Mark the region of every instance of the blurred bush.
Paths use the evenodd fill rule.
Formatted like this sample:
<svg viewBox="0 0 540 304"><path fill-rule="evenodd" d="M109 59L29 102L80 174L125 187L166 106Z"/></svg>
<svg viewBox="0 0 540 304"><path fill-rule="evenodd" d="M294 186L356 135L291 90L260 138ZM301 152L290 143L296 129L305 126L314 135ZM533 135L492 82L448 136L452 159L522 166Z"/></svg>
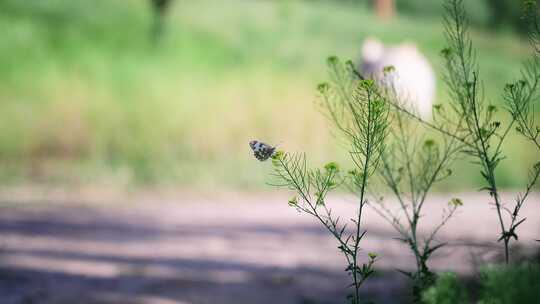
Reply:
<svg viewBox="0 0 540 304"><path fill-rule="evenodd" d="M419 17L424 17L440 19L444 10L443 7L444 0L433 0L429 1L419 0L396 0L396 5L399 12L401 13ZM472 24L479 26L484 26L488 23L490 16L487 1L491 0L477 0L473 1L465 1L466 10Z"/></svg>
<svg viewBox="0 0 540 304"><path fill-rule="evenodd" d="M523 304L538 303L538 292L540 289L540 264L534 263L525 263L517 265L512 265L507 266L497 265L487 267L482 270L479 277L480 293L478 294L479 300L474 302L482 304ZM450 304L471 303L465 285L460 282L457 276L453 273L443 273L438 278L436 283L423 294L423 301L427 304Z"/></svg>
<svg viewBox="0 0 540 304"><path fill-rule="evenodd" d="M538 303L539 299L540 283L540 264L525 263L520 265L500 266L492 266L483 270L481 274L481 299L479 303L484 304L519 304Z"/></svg>
<svg viewBox="0 0 540 304"><path fill-rule="evenodd" d="M437 279L436 284L424 292L422 299L425 304L464 304L469 303L468 296L467 292L463 285L459 282L456 273L441 273Z"/></svg>
<svg viewBox="0 0 540 304"><path fill-rule="evenodd" d="M526 34L528 30L528 25L527 21L523 17L524 0L517 1L515 0L484 0L487 2L489 11L490 13L489 26L498 29L510 27L522 34ZM540 2L540 1L536 0L537 6Z"/></svg>
<svg viewBox="0 0 540 304"><path fill-rule="evenodd" d="M481 26L491 30L506 30L510 29L522 34L527 33L527 22L522 18L523 10L522 0L477 0L473 1L466 1L464 2L467 9L467 13L473 25ZM416 16L420 16L424 17L428 16L437 18L441 16L444 0L434 0L430 1L418 0L396 0L396 5L399 12Z"/></svg>

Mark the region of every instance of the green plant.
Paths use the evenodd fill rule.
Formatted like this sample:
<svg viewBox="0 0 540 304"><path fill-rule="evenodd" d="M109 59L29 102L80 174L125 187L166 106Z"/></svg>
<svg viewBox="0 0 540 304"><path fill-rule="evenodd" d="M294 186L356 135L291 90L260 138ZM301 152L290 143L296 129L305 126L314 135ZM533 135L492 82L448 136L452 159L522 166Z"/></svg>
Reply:
<svg viewBox="0 0 540 304"><path fill-rule="evenodd" d="M516 130L528 140L537 146L539 127L534 123L533 105L538 99L538 84L540 80L540 66L537 52L524 68L522 78L513 83L506 85L503 96L506 102L505 108L510 115L509 120L504 127L502 122L496 119L497 107L487 101L482 94L476 53L468 33L468 23L462 0L448 0L445 4L446 13L444 19L445 36L449 46L441 52L445 60L446 71L444 79L450 91L451 101L447 107L437 106L438 118L432 122L425 121L410 111L398 105L398 109L440 133L443 137L455 139L463 146L462 151L472 158L474 164L480 166L480 172L486 184L482 189L488 192L496 211L501 233L498 240L504 242L505 262L509 263L509 244L512 239L519 239L516 230L526 219L518 217L520 210L540 175L540 162L533 166L524 192L518 195L513 206L501 200L496 169L504 157L503 144L517 123Z"/></svg>
<svg viewBox="0 0 540 304"><path fill-rule="evenodd" d="M540 265L532 263L524 263L524 264L508 266L508 265L489 266L482 269L480 274L475 280L479 286L478 300L474 303L487 304L519 304L534 303L538 302L538 291L540 287ZM422 297L423 303L427 304L464 303L471 303L471 299L464 285L454 273L442 273L438 278L435 284L423 293Z"/></svg>
<svg viewBox="0 0 540 304"><path fill-rule="evenodd" d="M413 301L419 302L423 291L435 282L435 274L428 268L428 260L435 251L445 245L445 243L433 244L436 234L449 220L463 203L460 199L454 197L443 211L442 219L427 236L423 238L419 236L418 231L422 209L434 184L447 178L452 174L451 165L463 148L462 144L454 137L459 131L459 127L447 131L454 136L441 138L442 143L438 144L435 140L426 138L426 132L420 129L421 125L408 115L416 115L415 108L404 113L412 102L398 95L393 85L377 92L390 101L393 106L390 112L392 124L390 128L389 147L383 152L380 173L383 183L399 203L399 209L397 213L385 205L383 196L374 194L374 201L371 205L376 212L389 223L400 235L399 239L409 247L416 260L416 271L410 272L399 270L413 280ZM388 66L383 69L385 79L393 78L394 67ZM359 72L355 71L355 75L360 79L365 79ZM440 118L435 110L435 119ZM435 109L441 109L438 104Z"/></svg>
<svg viewBox="0 0 540 304"><path fill-rule="evenodd" d="M451 166L462 148L461 144L452 137L443 137L440 143L430 138L426 138L426 134L417 123L400 111L394 108L391 112L393 122L390 133L388 148L384 152L382 158L382 165L379 171L384 185L389 189L391 194L399 203L398 213L385 205L383 196L376 195L377 199L371 205L375 211L387 221L400 235L399 240L408 246L416 259L416 270L412 272L401 271L413 280L413 300L419 303L422 291L429 287L435 281L435 274L428 268L428 261L433 253L446 244L435 242L436 234L448 221L462 204L461 200L457 198L452 199L444 209L441 220L426 237L422 237L418 232L422 211L430 191L435 183L442 181L452 174ZM394 104L400 102L394 97L390 97ZM450 131L455 135L457 129ZM389 96L396 95L390 92Z"/></svg>
<svg viewBox="0 0 540 304"><path fill-rule="evenodd" d="M463 285L459 281L457 275L454 273L443 273L438 276L435 284L425 291L422 295L422 302L426 304L462 304L469 303L468 294L466 290Z"/></svg>
<svg viewBox="0 0 540 304"><path fill-rule="evenodd" d="M503 266L492 266L484 268L481 273L481 285L480 304L517 304L538 303L538 290L540 290L540 265L536 264L526 263L521 265Z"/></svg>
<svg viewBox="0 0 540 304"><path fill-rule="evenodd" d="M465 146L455 138L459 131L459 126L446 130L451 136L441 138L441 145L434 140L426 137L426 131L420 129L421 125L412 116L416 117L416 109L406 110L413 103L398 94L393 86L389 86L387 81L387 87L376 92L389 101L393 106L390 111L391 121L388 149L384 150L381 159L383 164L379 172L384 184L399 203L399 209L397 213L385 205L383 196L375 194L375 201L371 205L376 212L389 223L400 235L399 239L409 247L416 260L416 272L399 271L413 280L413 298L414 302L420 302L422 292L434 283L436 275L428 268L428 260L435 251L445 245L444 243L433 244L437 233L449 220L463 203L460 199L456 198L451 199L447 207L443 209L443 214L441 220L426 237L422 238L418 233L422 209L434 184L443 180L452 175L451 165ZM395 70L394 66L388 66L383 69L385 79L391 79ZM440 115L441 105L435 105L434 119L446 119ZM351 66L357 79L365 79L362 75Z"/></svg>
<svg viewBox="0 0 540 304"><path fill-rule="evenodd" d="M539 129L534 123L534 119L530 110L537 100L538 86L540 79L540 62L537 53L523 71L523 77L516 82L506 85L504 95L508 111L511 115L510 121L505 128L494 117L497 108L485 102L480 93L479 71L476 62L476 56L470 39L467 33L467 19L462 5L462 0L449 0L446 6L447 13L445 21L446 35L450 47L444 51L447 69L446 81L453 95L453 111L465 119L463 131L458 137L460 141L467 145L465 152L476 159L476 163L481 166L481 173L487 184L483 189L488 191L493 200L501 228L501 234L499 240L504 242L506 264L509 260L509 243L512 238L518 239L516 228L526 220L519 218L519 211L537 180L540 174L540 164L535 165L531 170L529 182L524 193L517 196L514 206L511 210L501 199L497 186L496 169L500 161L504 159L502 145L515 124L519 126L515 129L540 148L537 141ZM503 216L504 211L508 212L510 224ZM530 132L532 128L537 131L534 135Z"/></svg>
<svg viewBox="0 0 540 304"><path fill-rule="evenodd" d="M350 155L355 167L345 175L341 174L339 167L335 162L328 163L323 169L310 169L307 165L305 154L293 154L277 152L272 159L276 181L274 185L287 187L297 193L289 202L289 205L304 213L314 216L336 239L339 244L338 248L344 256L347 262L346 272L351 276L353 292L349 299L354 304L360 303L360 287L374 272L373 266L378 256L374 253L368 253L368 262L361 263L360 243L366 232L361 225L363 209L367 202L367 192L370 180L377 169L380 158L384 150L388 124L388 103L377 91L377 87L372 80L355 81L350 66L342 63L335 57L329 57L328 64L332 81L318 86L322 108L334 126L347 141L350 147ZM344 185L358 196L358 213L347 223L340 222L340 218L334 215L326 200L328 193L340 185ZM350 224L353 229L348 229Z"/></svg>

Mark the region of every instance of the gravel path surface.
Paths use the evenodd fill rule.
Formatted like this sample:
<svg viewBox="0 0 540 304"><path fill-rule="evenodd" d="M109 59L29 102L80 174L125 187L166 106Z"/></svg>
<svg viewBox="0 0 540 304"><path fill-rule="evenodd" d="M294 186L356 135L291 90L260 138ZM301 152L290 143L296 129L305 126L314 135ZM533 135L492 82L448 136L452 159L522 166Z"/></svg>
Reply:
<svg viewBox="0 0 540 304"><path fill-rule="evenodd" d="M174 194L148 193L122 197L102 195L82 196L46 192L30 195L25 191L23 196L14 192L0 194L0 303L188 303L192 304L215 303L233 304L242 303L343 303L348 279L344 270L344 260L337 250L335 241L309 216L299 214L286 204L287 196L249 193ZM457 271L463 275L474 275L480 265L501 259L501 244L496 242L498 227L494 210L486 203L486 196L479 194L463 194L464 207L440 233L438 240L449 243L434 256L431 265L434 269ZM381 255L377 266L378 274L363 287L364 297L374 299L378 303L406 303L406 278L394 269L412 269L413 261L405 246L394 239L399 236L372 211L367 211L364 226L368 231L364 244L365 252L373 251ZM540 248L534 240L540 237L540 195L534 195L524 208L523 214L528 219L520 228L520 243L516 256L536 255ZM423 231L427 233L440 217L440 210L451 197L440 195L432 197L426 206ZM347 197L334 197L330 203L335 213L347 218L354 214L354 199Z"/></svg>

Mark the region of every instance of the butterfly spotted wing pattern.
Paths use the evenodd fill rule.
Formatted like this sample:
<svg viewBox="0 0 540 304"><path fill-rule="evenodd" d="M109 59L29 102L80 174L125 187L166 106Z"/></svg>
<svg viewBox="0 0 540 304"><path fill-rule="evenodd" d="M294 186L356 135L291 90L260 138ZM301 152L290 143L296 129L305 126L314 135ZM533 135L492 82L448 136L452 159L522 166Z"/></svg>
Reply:
<svg viewBox="0 0 540 304"><path fill-rule="evenodd" d="M255 157L260 161L264 161L271 157L274 153L276 148L259 141L255 140L254 140L249 143L249 144L251 148L253 151Z"/></svg>

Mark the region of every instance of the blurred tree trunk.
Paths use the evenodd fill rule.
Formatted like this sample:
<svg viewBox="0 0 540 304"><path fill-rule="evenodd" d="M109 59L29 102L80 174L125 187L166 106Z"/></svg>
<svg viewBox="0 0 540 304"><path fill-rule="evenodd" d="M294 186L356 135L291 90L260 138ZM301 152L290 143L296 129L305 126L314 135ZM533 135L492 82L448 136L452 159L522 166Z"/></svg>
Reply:
<svg viewBox="0 0 540 304"><path fill-rule="evenodd" d="M522 34L526 34L528 32L529 28L528 20L523 17L524 12L523 8L524 6L516 0L486 0L487 5L490 11L490 26L493 28L501 28L506 26L510 26ZM537 7L540 3L540 0L532 0L533 3L536 3Z"/></svg>
<svg viewBox="0 0 540 304"><path fill-rule="evenodd" d="M393 0L375 0L375 8L377 16L381 19L389 20L390 19L395 15L395 1Z"/></svg>
<svg viewBox="0 0 540 304"><path fill-rule="evenodd" d="M509 12L511 12L511 8L508 4L508 1L500 0L487 0L489 10L490 8L491 16L490 25L494 27L500 27L504 25L508 20Z"/></svg>
<svg viewBox="0 0 540 304"><path fill-rule="evenodd" d="M155 44L157 43L162 35L164 30L164 18L167 11L171 4L172 0L151 0L151 4L154 11L154 22L151 33L151 37Z"/></svg>

